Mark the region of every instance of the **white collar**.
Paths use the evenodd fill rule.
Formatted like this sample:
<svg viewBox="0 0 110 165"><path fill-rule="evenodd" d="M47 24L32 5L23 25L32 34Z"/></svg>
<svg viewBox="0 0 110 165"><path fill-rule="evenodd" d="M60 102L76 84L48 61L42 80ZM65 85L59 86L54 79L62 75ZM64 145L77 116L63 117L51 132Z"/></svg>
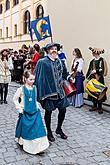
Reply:
<svg viewBox="0 0 110 165"><path fill-rule="evenodd" d="M53 59L52 57L49 53L47 56L48 56L50 60L55 61L54 57ZM58 54L56 58L57 60L58 58Z"/></svg>
<svg viewBox="0 0 110 165"><path fill-rule="evenodd" d="M99 60L100 59L100 55L97 59L95 56L94 60Z"/></svg>

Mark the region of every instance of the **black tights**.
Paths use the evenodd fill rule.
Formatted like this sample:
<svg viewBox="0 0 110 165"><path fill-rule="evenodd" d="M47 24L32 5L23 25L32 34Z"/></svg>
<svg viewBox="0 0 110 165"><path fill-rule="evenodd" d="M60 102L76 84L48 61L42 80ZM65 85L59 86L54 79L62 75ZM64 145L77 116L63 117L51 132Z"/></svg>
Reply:
<svg viewBox="0 0 110 165"><path fill-rule="evenodd" d="M60 130L61 130L61 127L65 118L66 110L66 108L62 109L57 109L59 110L58 119L57 129ZM45 116L44 116L46 127L48 132L51 132L51 119L52 111L45 110Z"/></svg>
<svg viewBox="0 0 110 165"><path fill-rule="evenodd" d="M0 84L0 91L1 97L1 101L3 101L3 94L4 96L4 100L5 102L7 97L8 91L8 83L6 84Z"/></svg>
<svg viewBox="0 0 110 165"><path fill-rule="evenodd" d="M93 102L93 106L97 108L102 109L102 102L97 100L96 100L94 101Z"/></svg>

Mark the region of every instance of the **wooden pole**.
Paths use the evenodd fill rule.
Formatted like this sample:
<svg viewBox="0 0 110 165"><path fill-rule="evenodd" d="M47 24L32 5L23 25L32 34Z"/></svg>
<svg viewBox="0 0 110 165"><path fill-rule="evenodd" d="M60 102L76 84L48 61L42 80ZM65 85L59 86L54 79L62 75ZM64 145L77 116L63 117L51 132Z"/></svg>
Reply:
<svg viewBox="0 0 110 165"><path fill-rule="evenodd" d="M53 43L53 39L51 35L51 43Z"/></svg>

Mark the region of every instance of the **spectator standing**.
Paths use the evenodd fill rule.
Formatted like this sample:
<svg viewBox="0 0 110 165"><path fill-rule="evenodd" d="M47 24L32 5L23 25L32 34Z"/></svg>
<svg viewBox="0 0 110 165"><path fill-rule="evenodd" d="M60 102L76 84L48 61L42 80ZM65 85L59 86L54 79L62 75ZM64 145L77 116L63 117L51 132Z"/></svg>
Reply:
<svg viewBox="0 0 110 165"><path fill-rule="evenodd" d="M63 51L63 44L62 46L61 44L60 49L58 52L58 56L63 62L64 60L64 62L67 68L67 66L66 56L65 53Z"/></svg>
<svg viewBox="0 0 110 165"><path fill-rule="evenodd" d="M8 89L8 85L11 81L11 71L10 73L9 68L8 53L9 53L8 49L3 49L0 53L0 91L1 97L0 104L4 104L3 103L7 104L7 99Z"/></svg>

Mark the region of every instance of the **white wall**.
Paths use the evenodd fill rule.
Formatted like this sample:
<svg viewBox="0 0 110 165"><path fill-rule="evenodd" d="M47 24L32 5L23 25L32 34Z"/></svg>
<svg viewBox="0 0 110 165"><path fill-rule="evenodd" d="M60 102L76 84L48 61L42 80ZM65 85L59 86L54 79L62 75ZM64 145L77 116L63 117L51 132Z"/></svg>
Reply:
<svg viewBox="0 0 110 165"><path fill-rule="evenodd" d="M110 53L110 1L108 0L97 0L71 0L67 1L61 0L48 0L48 4L47 5L48 9L48 13L50 16L53 34L54 41L58 41L64 45L64 49L66 53L68 60L68 67L70 68L72 57L72 52L73 48L78 47L82 52L83 56L85 60L85 64L84 71L86 72L88 67L89 61L90 61L92 57L91 53L88 49L89 46L97 47L106 49L105 50L104 57L107 61L109 71L106 80L107 85L110 89L110 67L109 69L110 63L109 57ZM110 105L110 91L109 89L107 94L108 98L107 103L109 103Z"/></svg>

